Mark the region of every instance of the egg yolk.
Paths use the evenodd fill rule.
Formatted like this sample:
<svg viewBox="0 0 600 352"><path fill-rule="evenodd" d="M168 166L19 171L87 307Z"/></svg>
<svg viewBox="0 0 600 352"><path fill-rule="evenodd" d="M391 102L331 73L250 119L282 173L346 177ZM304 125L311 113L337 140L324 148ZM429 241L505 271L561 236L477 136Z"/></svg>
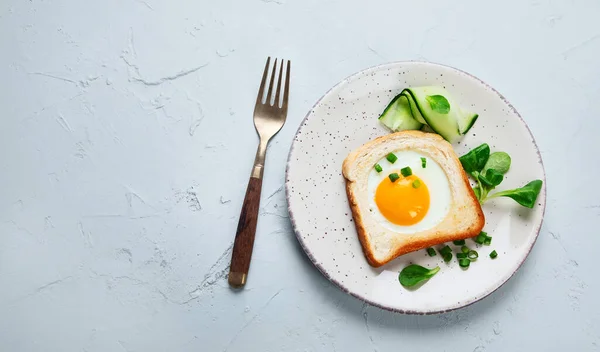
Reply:
<svg viewBox="0 0 600 352"><path fill-rule="evenodd" d="M405 177L401 177L393 183L388 176L381 182L377 188L375 195L375 201L380 211L386 219L395 224L405 226L413 225L421 221L428 211L430 203L430 197L428 189L425 183L415 175Z"/></svg>

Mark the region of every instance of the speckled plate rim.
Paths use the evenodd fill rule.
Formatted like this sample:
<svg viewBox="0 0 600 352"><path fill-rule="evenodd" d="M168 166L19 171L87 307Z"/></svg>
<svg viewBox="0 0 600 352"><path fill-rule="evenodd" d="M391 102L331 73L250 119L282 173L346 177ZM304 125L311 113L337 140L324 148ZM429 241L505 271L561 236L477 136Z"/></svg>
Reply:
<svg viewBox="0 0 600 352"><path fill-rule="evenodd" d="M420 315L428 315L445 313L466 307L478 302L487 297L501 287L512 278L528 257L539 236L539 233L544 219L546 207L546 176L544 164L537 144L533 135L528 125L510 102L501 94L487 83L475 76L469 73L451 66L431 62L415 60L409 61L397 61L373 66L355 73L347 77L328 90L311 108L301 122L295 134L291 145L286 164L285 188L288 213L293 230L302 248L308 257L318 270L331 282L344 292L364 302L382 309L398 313ZM290 183L289 172L292 155L294 150L298 135L314 109L335 90L342 85L346 84L357 76L388 67L405 64L422 64L436 66L456 71L472 78L486 87L496 94L520 120L527 129L535 148L542 171L542 176L543 186L538 199L541 199L542 215L539 223L535 229L534 239L526 250L525 255L512 272L500 280L498 285L492 286L479 297L444 310L419 311L417 310L403 310L383 305L373 301L363 296L350 291L343 285L329 275L323 266L319 264L313 254L307 246L299 232L294 214L293 207L290 197Z"/></svg>

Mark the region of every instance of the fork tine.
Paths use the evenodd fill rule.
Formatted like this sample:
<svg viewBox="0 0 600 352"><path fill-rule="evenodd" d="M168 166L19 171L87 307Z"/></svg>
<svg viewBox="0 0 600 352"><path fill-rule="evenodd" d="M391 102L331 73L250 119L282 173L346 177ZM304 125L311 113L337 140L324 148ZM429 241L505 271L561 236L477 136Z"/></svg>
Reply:
<svg viewBox="0 0 600 352"><path fill-rule="evenodd" d="M270 82L267 95L266 97L265 104L270 105L271 105L271 101L274 83L274 81L277 65L277 59L275 59L271 75Z"/></svg>
<svg viewBox="0 0 600 352"><path fill-rule="evenodd" d="M277 107L281 107L280 100L281 85L282 81L284 60L282 59L280 66L278 81L277 85L275 98L274 102L274 106Z"/></svg>
<svg viewBox="0 0 600 352"><path fill-rule="evenodd" d="M262 79L257 98L256 103L257 105L262 104L262 101L264 93L264 89L268 73L268 70L270 66L270 57L268 57L265 67Z"/></svg>
<svg viewBox="0 0 600 352"><path fill-rule="evenodd" d="M284 111L284 113L287 113L288 104L289 90L290 79L291 61L288 60L287 63L286 73L286 77L284 89L284 94L283 99L282 108Z"/></svg>

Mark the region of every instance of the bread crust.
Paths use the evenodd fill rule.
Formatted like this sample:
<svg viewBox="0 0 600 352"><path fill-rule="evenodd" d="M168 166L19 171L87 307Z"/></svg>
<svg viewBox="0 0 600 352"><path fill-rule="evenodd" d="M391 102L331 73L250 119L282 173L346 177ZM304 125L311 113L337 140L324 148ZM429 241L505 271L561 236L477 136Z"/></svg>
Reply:
<svg viewBox="0 0 600 352"><path fill-rule="evenodd" d="M386 264L401 255L450 241L465 239L477 236L483 228L485 223L485 217L464 170L452 148L442 137L436 134L417 131L403 131L379 137L369 142L350 153L344 161L342 169L346 184L346 192L353 217L358 237L365 256L369 264L374 267L379 267ZM411 237L409 241L404 242L385 258L378 259L374 253L373 248L364 219L363 213L360 207L355 190L353 186L356 181L350 179L349 175L355 160L369 150L371 145L394 139L400 135L412 138L431 138L433 143L447 143L443 147L452 151L451 157L460 175L461 181L470 202L476 205L469 209L475 212L473 221L466 229L453 233L441 231L434 231L426 237ZM447 217L453 215L452 208L448 213Z"/></svg>

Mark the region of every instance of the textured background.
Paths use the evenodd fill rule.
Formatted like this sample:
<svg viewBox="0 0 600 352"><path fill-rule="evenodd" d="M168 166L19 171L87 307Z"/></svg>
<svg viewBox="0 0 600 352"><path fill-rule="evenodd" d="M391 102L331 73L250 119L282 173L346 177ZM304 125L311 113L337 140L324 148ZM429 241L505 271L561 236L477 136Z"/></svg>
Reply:
<svg viewBox="0 0 600 352"><path fill-rule="evenodd" d="M594 255L600 245L597 226L600 209L598 178L600 69L599 1L423 1L262 0L184 1L134 0L78 1L4 0L0 4L0 351L384 351L507 351L600 350L600 288ZM462 68L490 83L512 102L530 126L542 152L548 177L548 207L540 238L522 269L504 286L488 298L468 308L439 316L402 316L370 307L332 287L307 260L291 231L282 189L285 163L292 137L308 109L332 85L355 71L383 62L414 59L428 60ZM238 294L229 290L225 278L238 215L257 143L251 116L259 78L267 54L293 60L292 94L287 124L270 145L252 270L247 288Z"/></svg>

